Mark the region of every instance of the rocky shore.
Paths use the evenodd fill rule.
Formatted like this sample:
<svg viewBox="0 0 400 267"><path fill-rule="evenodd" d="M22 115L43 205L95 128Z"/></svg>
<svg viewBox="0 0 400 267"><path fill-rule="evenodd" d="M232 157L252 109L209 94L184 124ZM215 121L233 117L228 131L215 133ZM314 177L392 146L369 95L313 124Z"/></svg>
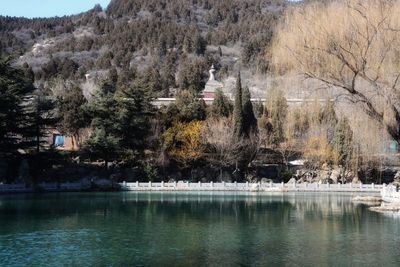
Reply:
<svg viewBox="0 0 400 267"><path fill-rule="evenodd" d="M260 164L250 166L246 172L239 175L233 169L226 169L220 170L208 165L195 166L189 170L182 170L178 168L171 168L165 169L154 167L150 171L139 167L122 167L113 165L108 169L92 164L79 163L66 165L62 167L55 166L44 175L35 178L31 177L29 163L25 160L20 164L16 178L12 182L4 181L4 183L12 183L19 184L24 183L29 186L42 183L63 183L104 184L100 187L112 187L112 184L127 182L163 182L185 181L196 182L239 182L260 183L317 184L351 184L355 185L362 184L387 184L400 185L400 170L396 167L388 167L378 170L372 168L360 171L357 174L339 166L332 166L324 165L318 169L312 169L305 166L296 166L292 165L287 168L281 164Z"/></svg>

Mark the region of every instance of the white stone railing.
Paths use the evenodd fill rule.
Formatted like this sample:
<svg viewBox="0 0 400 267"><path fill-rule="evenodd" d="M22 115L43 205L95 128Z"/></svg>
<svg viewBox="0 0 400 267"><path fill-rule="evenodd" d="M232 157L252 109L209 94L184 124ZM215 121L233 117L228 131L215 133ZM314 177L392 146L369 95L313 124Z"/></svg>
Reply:
<svg viewBox="0 0 400 267"><path fill-rule="evenodd" d="M398 197L400 202L400 194L389 187L385 187L381 185L367 184L340 184L296 183L251 183L247 182L243 183L231 182L209 182L205 183L199 182L195 183L178 181L180 182L142 182L128 183L124 182L119 184L122 190L129 191L264 191L297 192L378 192L386 192L387 197ZM86 188L82 183L41 183L37 185L45 191L80 191ZM32 192L33 188L28 188L23 184L0 184L0 193L15 192Z"/></svg>
<svg viewBox="0 0 400 267"><path fill-rule="evenodd" d="M166 106L171 105L169 104L175 103L176 99L177 98L157 98L152 101L153 105L157 107ZM317 100L313 99L299 99L296 98L292 99L287 99L288 106L289 105L298 105L303 103L314 102ZM261 98L263 99L257 98L253 98L252 97L251 102L258 103L258 102L265 103L267 99ZM212 98L203 98L203 99L207 105L211 105L214 99ZM317 101L321 103L327 102L326 101L326 99L318 99ZM233 100L232 97L231 100Z"/></svg>
<svg viewBox="0 0 400 267"><path fill-rule="evenodd" d="M119 184L123 190L132 191L284 191L307 192L313 191L330 192L380 192L383 186L382 185L368 184L329 184L307 183L292 183L288 184L282 183L254 183L220 182L216 183L210 182L205 183L199 182L195 183L185 182L168 182L170 183L160 182L155 183L153 182L140 183L142 182L128 183L124 182Z"/></svg>
<svg viewBox="0 0 400 267"><path fill-rule="evenodd" d="M388 186L384 185L381 191L381 194L383 201L393 203L400 203L400 192L398 191L397 191L396 187L390 185Z"/></svg>

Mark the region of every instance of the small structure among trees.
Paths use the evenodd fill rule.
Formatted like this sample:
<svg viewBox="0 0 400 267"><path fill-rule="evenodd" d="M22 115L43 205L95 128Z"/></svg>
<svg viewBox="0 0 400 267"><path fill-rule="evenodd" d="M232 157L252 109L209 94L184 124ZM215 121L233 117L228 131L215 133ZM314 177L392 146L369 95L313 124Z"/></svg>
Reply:
<svg viewBox="0 0 400 267"><path fill-rule="evenodd" d="M214 65L212 65L210 70L209 71L209 78L201 95L205 98L211 98L213 99L216 95L217 91L220 90L222 91L223 87L223 84L215 79L215 73L216 71Z"/></svg>

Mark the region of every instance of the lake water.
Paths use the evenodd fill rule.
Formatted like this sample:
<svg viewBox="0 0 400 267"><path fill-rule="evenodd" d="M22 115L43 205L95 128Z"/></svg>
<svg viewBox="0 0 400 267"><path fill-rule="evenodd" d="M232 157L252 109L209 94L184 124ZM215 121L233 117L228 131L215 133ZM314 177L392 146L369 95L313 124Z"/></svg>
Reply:
<svg viewBox="0 0 400 267"><path fill-rule="evenodd" d="M311 194L266 195L247 193L236 194L208 193L76 193L0 196L0 266L192 266L396 266L400 266L400 218L372 212L365 206L351 203L351 194Z"/></svg>

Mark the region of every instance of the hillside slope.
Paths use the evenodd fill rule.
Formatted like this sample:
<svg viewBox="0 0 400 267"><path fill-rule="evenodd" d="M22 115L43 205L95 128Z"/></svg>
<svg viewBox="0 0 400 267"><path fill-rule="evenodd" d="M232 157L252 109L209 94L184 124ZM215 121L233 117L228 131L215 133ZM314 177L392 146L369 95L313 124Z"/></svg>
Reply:
<svg viewBox="0 0 400 267"><path fill-rule="evenodd" d="M36 83L40 86L45 86L47 82L57 77L82 81L87 77L100 77L110 69L116 69L122 82L126 83L140 75L148 77L155 83L153 90L162 95L169 95L172 88L185 88L200 90L204 83L209 66L213 63L219 70L220 79L224 79L233 74L239 67L243 70L248 70L249 75L264 73L269 66L265 56L277 22L288 4L285 0L234 0L230 1L220 0L178 0L174 1L162 0L113 0L105 11L98 6L84 13L68 17L30 20L22 18L0 17L0 51L2 55L15 55L17 64L33 70Z"/></svg>

